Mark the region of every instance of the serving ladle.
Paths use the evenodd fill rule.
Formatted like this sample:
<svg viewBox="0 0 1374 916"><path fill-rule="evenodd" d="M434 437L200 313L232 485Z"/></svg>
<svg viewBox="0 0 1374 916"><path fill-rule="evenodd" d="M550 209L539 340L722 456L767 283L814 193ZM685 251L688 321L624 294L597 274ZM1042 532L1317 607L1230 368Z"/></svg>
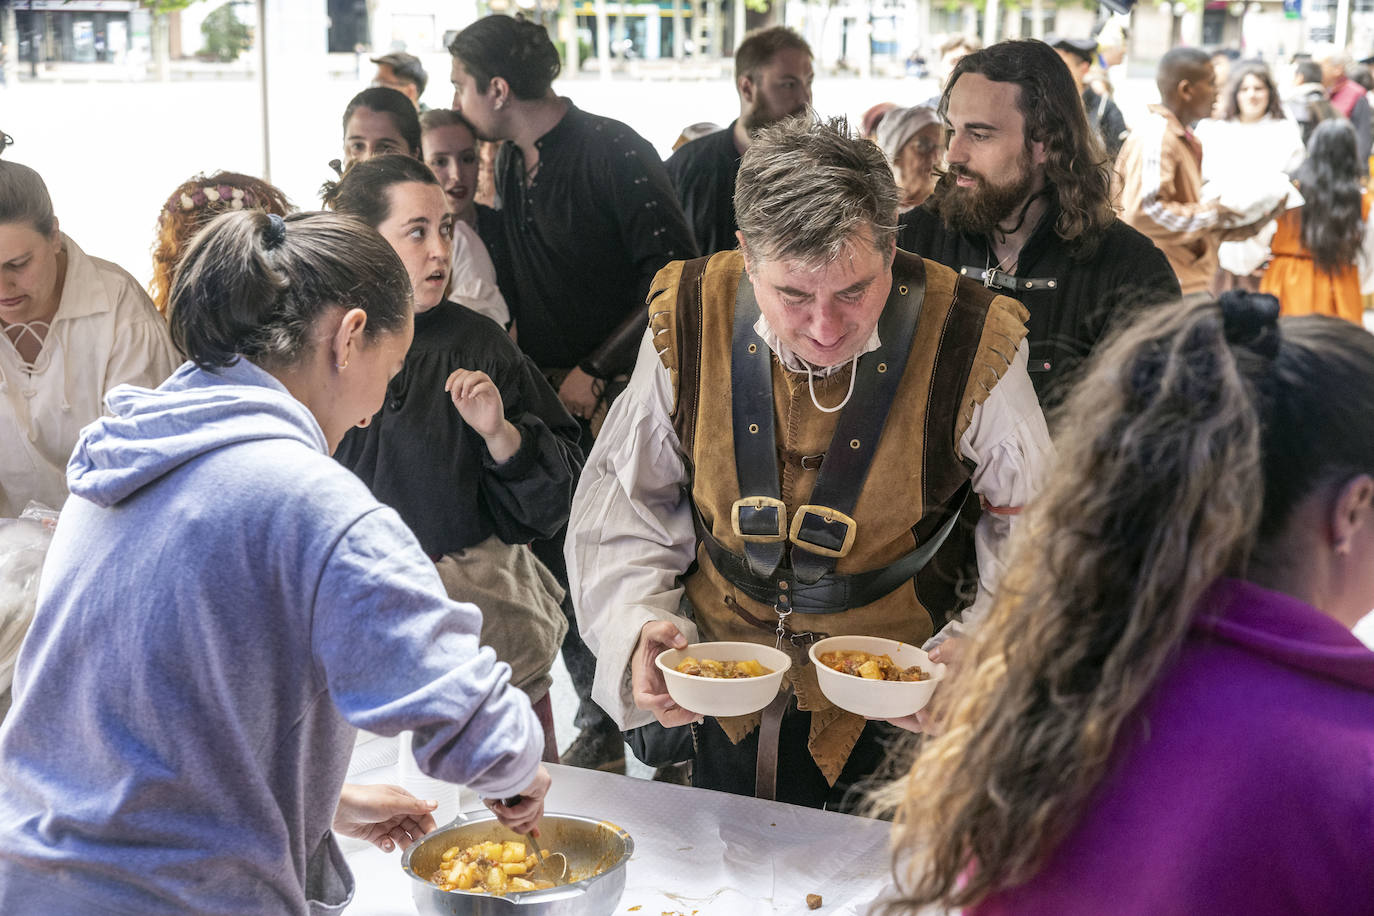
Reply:
<svg viewBox="0 0 1374 916"><path fill-rule="evenodd" d="M537 863L530 875L535 878L550 881L556 885L567 884L569 864L565 854L556 852L544 854L532 832L523 834L534 852ZM506 807L513 808L524 801L523 796L517 795L502 801Z"/></svg>

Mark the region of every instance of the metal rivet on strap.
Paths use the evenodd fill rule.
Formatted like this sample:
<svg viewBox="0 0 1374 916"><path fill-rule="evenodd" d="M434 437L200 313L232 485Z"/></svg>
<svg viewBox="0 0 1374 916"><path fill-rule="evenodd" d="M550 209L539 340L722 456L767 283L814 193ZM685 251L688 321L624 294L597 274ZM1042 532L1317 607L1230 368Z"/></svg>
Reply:
<svg viewBox="0 0 1374 916"><path fill-rule="evenodd" d="M887 365L884 361L884 363L879 363L876 368L879 373L885 373L887 370Z"/></svg>
<svg viewBox="0 0 1374 916"><path fill-rule="evenodd" d="M856 438L850 441L850 445L851 449L858 449L860 446L860 440Z"/></svg>
<svg viewBox="0 0 1374 916"><path fill-rule="evenodd" d="M757 344L748 344L748 352L752 354L757 352Z"/></svg>
<svg viewBox="0 0 1374 916"><path fill-rule="evenodd" d="M786 591L790 586L788 580L779 580L778 585L779 589Z"/></svg>
<svg viewBox="0 0 1374 916"><path fill-rule="evenodd" d="M1033 281L1025 281L1025 289L1031 289L1034 285Z"/></svg>
<svg viewBox="0 0 1374 916"><path fill-rule="evenodd" d="M790 601L788 595L784 594L778 597L778 603L782 604L786 604Z"/></svg>
<svg viewBox="0 0 1374 916"><path fill-rule="evenodd" d="M1047 286L1050 288L1055 288L1056 286L1056 282L1054 281L1048 281Z"/></svg>
<svg viewBox="0 0 1374 916"><path fill-rule="evenodd" d="M750 434L757 434L759 430L758 424L750 424L749 429Z"/></svg>
<svg viewBox="0 0 1374 916"><path fill-rule="evenodd" d="M908 287L905 285L900 285L899 288L899 293L902 295L906 295L908 291Z"/></svg>

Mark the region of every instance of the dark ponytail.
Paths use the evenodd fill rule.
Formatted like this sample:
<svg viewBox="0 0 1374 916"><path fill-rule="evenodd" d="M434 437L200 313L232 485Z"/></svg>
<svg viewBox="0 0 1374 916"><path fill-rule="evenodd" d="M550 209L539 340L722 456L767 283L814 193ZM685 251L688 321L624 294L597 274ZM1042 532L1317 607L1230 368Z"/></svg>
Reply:
<svg viewBox="0 0 1374 916"><path fill-rule="evenodd" d="M410 182L440 186L433 173L421 160L397 154L388 154L355 163L338 181L326 182L322 190L322 202L329 209L354 216L375 229L388 218L390 207L389 189L398 184Z"/></svg>
<svg viewBox="0 0 1374 916"><path fill-rule="evenodd" d="M450 53L462 62L464 68L473 78L477 91L485 94L492 78L504 78L516 99L531 100L545 97L561 69L561 61L557 50L544 27L520 17L491 15L476 21L458 33L449 46Z"/></svg>
<svg viewBox="0 0 1374 916"><path fill-rule="evenodd" d="M169 303L171 337L179 350L203 369L230 366L240 355L267 369L295 365L309 350L310 331L322 315L334 308L361 308L368 316L366 331L368 338L403 327L412 309L408 273L389 244L371 228L353 218L329 213L305 213L282 217L255 210L232 212L218 217L194 238L174 278Z"/></svg>

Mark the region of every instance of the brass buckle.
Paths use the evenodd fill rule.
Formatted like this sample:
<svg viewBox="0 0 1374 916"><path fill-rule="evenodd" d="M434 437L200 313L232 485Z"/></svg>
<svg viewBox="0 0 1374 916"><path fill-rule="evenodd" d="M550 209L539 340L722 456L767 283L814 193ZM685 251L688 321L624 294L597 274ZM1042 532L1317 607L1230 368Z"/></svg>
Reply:
<svg viewBox="0 0 1374 916"><path fill-rule="evenodd" d="M731 522L734 533L746 542L778 543L787 539L786 524L786 505L782 500L770 497L757 496L737 499L731 508ZM747 522L769 525L772 530L765 532L754 531L747 534L741 527L741 509L746 510ZM769 509L772 511L772 521L768 520Z"/></svg>
<svg viewBox="0 0 1374 916"><path fill-rule="evenodd" d="M824 506L807 504L799 507L793 517L789 537L791 542L821 556L841 558L849 553L853 545L857 531L857 524L852 518L837 510ZM845 526L845 531L840 548L831 548L805 539L802 535L803 523L808 515L817 517L826 527L838 524Z"/></svg>

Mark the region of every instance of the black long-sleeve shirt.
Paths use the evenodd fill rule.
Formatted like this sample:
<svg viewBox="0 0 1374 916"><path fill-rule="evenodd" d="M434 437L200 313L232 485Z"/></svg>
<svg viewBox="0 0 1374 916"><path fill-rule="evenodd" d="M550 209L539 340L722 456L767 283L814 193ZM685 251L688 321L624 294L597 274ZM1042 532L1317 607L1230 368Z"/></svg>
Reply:
<svg viewBox="0 0 1374 916"><path fill-rule="evenodd" d="M1104 334L1145 307L1179 299L1180 285L1166 257L1149 238L1116 218L1092 256L1078 259L1072 248L1053 231L1059 208L1052 203L1020 251L1014 275L1024 280L1054 280L1053 285L1039 283L1035 289L1005 292L1028 308L1029 375L1044 408L1060 402L1081 363ZM982 280L983 269L996 264L986 237L965 235L948 229L927 204L902 215L897 242L901 248L942 264L976 280Z"/></svg>
<svg viewBox="0 0 1374 916"><path fill-rule="evenodd" d="M742 155L736 147L733 121L729 127L698 138L680 147L665 163L665 169L675 189L700 253L704 255L738 247L735 235L737 228L733 205L737 174Z"/></svg>
<svg viewBox="0 0 1374 916"><path fill-rule="evenodd" d="M395 509L418 538L426 552L433 558L477 544L494 534L507 543L518 544L552 536L566 523L583 456L576 443L581 430L536 368L495 322L462 306L447 301L415 316L415 335L401 371L389 384L383 407L367 427L349 430L336 452L336 458L364 481L379 500ZM483 439L464 422L444 388L448 376L458 368L485 371L501 393L506 417L522 434L517 453L498 466L493 460Z"/></svg>
<svg viewBox="0 0 1374 916"><path fill-rule="evenodd" d="M651 280L667 261L696 257L696 246L659 157L651 145L623 123L581 111L570 103L565 117L535 143L539 151L538 168L527 187L523 154L513 142L504 143L497 157L495 181L500 204L496 266L499 285L514 317L520 347L542 368L570 368L583 363L634 310L642 310ZM627 365L612 367L615 371L629 371Z"/></svg>

